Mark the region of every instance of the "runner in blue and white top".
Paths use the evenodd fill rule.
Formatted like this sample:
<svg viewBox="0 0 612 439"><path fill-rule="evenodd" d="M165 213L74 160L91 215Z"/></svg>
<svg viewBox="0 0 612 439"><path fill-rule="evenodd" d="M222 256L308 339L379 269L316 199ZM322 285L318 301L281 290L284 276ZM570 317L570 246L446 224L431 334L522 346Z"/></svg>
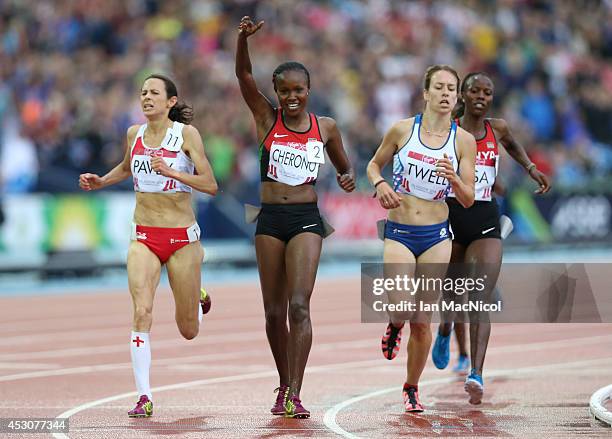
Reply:
<svg viewBox="0 0 612 439"><path fill-rule="evenodd" d="M473 136L457 126L451 118L451 112L456 103L460 80L455 70L448 66L436 65L429 68L425 74L423 95L425 102L424 114L396 122L388 131L367 168L368 177L376 189L381 206L389 211L384 234L384 247L385 277L397 275L413 277L417 274L429 278L444 277L451 252L450 234L448 228L448 206L443 202L451 187L459 203L468 208L474 201L474 176L476 144ZM420 308L403 310L397 306L394 310L387 308L390 320L382 340L383 355L389 360L395 357L399 348L404 321L410 320L410 340L408 344L408 371L402 394L406 412L420 412L424 410L418 395L418 382L425 366L432 339L430 327L431 312ZM406 302L406 296L414 301L411 305L427 304L437 302L437 292L417 290L409 293L394 291L388 293L389 306ZM394 159L393 187L381 176L381 169Z"/></svg>
<svg viewBox="0 0 612 439"><path fill-rule="evenodd" d="M457 126L455 122L451 120L451 126L445 143L440 148L432 148L422 143L420 133L422 121L422 114L418 114L414 119L412 131L408 140L393 157L393 187L395 192L412 195L424 200L435 201L443 201L447 195L451 186L447 178L436 174L437 161L443 159L446 155L451 163L455 174L459 168L455 148Z"/></svg>

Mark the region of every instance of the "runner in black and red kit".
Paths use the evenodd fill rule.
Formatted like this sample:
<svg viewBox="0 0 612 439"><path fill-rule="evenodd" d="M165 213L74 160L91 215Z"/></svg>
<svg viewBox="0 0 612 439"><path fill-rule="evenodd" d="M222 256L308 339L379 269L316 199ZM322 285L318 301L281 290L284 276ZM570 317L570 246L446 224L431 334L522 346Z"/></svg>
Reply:
<svg viewBox="0 0 612 439"><path fill-rule="evenodd" d="M539 186L535 193L540 194L550 191L550 184L548 178L536 168L535 164L531 162L524 149L513 137L505 120L485 118L493 99L494 86L487 74L480 72L472 72L465 77L461 86L461 99L455 114L458 124L477 138L477 148L475 182L475 204L467 209L462 206L451 195L447 200L453 240L451 263L467 263L473 265L478 272L487 276L487 286L494 287L499 275L502 259L502 248L498 206L493 196L493 191L499 163L499 143L503 146L513 159L519 163ZM470 313L470 337L471 371L465 382L465 389L469 394L471 404L478 404L482 401L483 390L482 371L491 328L488 317L482 313ZM444 369L449 361L449 350L450 336L453 326L453 315L446 314L442 319L437 337L432 350L432 358L437 368ZM482 294L490 300L492 290L488 290Z"/></svg>
<svg viewBox="0 0 612 439"><path fill-rule="evenodd" d="M353 174L335 121L328 117L319 117L306 111L310 86L310 75L302 64L295 62L282 63L273 73L273 84L280 105L276 109L258 89L252 74L247 38L259 30L263 23L254 24L248 16L240 21L236 57L236 73L242 94L254 117L260 146L261 194L262 208L258 217L255 244L266 319L266 331L280 379L277 398L271 412L276 415L299 418L309 418L311 413L302 406L299 396L304 372L312 341L312 332L310 316L310 299L313 289L325 230L317 206L317 197L314 187L319 168L324 162L324 148L336 170L338 185L348 193L355 189Z"/></svg>

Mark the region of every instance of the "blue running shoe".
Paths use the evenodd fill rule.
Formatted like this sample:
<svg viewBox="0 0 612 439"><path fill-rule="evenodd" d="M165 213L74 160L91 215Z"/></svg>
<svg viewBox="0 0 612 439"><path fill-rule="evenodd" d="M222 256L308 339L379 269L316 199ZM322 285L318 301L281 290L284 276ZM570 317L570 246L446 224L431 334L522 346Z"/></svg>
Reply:
<svg viewBox="0 0 612 439"><path fill-rule="evenodd" d="M448 365L450 358L450 340L452 331L448 336L443 336L438 332L436 339L433 346L432 353L432 359L435 366L439 369L445 369Z"/></svg>
<svg viewBox="0 0 612 439"><path fill-rule="evenodd" d="M466 375L469 372L470 368L470 361L468 356L466 355L460 355L456 365L453 367L452 372L457 373L462 375Z"/></svg>
<svg viewBox="0 0 612 439"><path fill-rule="evenodd" d="M464 386L464 390L470 395L469 403L475 405L481 404L484 390L482 375L475 373L475 369L472 369L470 374L467 378Z"/></svg>

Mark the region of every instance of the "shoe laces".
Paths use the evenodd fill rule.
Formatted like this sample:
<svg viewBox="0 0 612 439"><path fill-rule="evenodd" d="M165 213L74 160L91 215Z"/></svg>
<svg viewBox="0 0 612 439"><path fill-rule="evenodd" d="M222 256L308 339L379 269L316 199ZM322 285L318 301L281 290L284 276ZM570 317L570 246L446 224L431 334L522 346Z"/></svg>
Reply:
<svg viewBox="0 0 612 439"><path fill-rule="evenodd" d="M295 395L290 398L295 407L296 408L301 407L299 408L303 408L301 404L301 400L296 396Z"/></svg>
<svg viewBox="0 0 612 439"><path fill-rule="evenodd" d="M416 392L418 392L413 387L409 387L406 392L408 396L408 400L411 405L416 406L418 403L416 396Z"/></svg>
<svg viewBox="0 0 612 439"><path fill-rule="evenodd" d="M149 401L148 397L145 395L141 395L137 403L137 407L139 408L141 407Z"/></svg>
<svg viewBox="0 0 612 439"><path fill-rule="evenodd" d="M276 404L282 403L284 404L286 397L286 395L288 390L288 386L279 386L281 387L277 387L274 391L275 393L278 392L278 394L276 400Z"/></svg>

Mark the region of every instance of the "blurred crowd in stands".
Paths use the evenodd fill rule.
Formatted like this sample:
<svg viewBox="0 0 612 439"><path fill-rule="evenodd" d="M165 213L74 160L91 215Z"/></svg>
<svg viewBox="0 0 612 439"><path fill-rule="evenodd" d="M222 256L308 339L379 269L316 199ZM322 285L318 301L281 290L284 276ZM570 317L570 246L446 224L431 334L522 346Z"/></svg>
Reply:
<svg viewBox="0 0 612 439"><path fill-rule="evenodd" d="M552 176L557 189L608 185L612 166L612 0L465 0L461 1L305 0L222 0L0 0L0 161L4 193L78 191L78 174L84 171L105 173L123 158L126 132L129 125L143 122L138 96L144 76L157 71L175 78L180 98L194 107L194 123L203 134L206 150L222 190L243 198L256 191L259 177L254 122L240 95L234 73L234 55L238 23L245 14L266 24L249 42L254 72L259 85L272 102L276 102L271 80L274 68L283 61L296 60L306 65L311 74L310 111L336 118L357 174L359 189L370 190L364 169L390 123L422 109L422 75L428 65L441 62L456 67L462 76L472 70L487 71L494 80L496 92L491 116L505 118L540 169ZM509 158L503 160L501 174L510 185L523 183L525 175ZM323 190L336 190L332 174L322 179Z"/></svg>

